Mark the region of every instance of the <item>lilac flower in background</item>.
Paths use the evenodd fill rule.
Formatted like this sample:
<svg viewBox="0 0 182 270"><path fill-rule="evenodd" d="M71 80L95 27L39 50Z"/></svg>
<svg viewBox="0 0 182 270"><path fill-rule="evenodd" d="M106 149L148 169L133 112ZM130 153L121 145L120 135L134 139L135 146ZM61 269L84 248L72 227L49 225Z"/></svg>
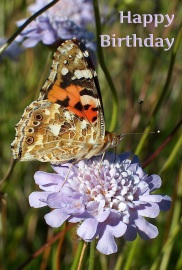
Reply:
<svg viewBox="0 0 182 270"><path fill-rule="evenodd" d="M7 57L8 58L10 58L14 60L18 60L19 55L21 54L23 50L20 48L19 44L16 43L18 42L15 42L11 43L9 47L0 55L0 60L2 60ZM6 43L6 39L2 37L0 37L0 47L4 44Z"/></svg>
<svg viewBox="0 0 182 270"><path fill-rule="evenodd" d="M143 217L154 218L159 215L160 210L167 210L170 208L171 200L168 196L149 194L161 186L161 180L159 176L155 175L148 176L142 169L136 157L132 160L128 159L129 154L124 154L116 157L114 154L106 154L101 166L100 157L95 157L89 160L81 161L71 167L68 179L63 185L70 163L59 166L52 166L56 173L48 173L39 171L35 173L35 181L43 191L32 192L29 197L30 206L37 208L45 206L48 206L54 210L44 216L47 224L53 227L59 227L67 220L73 223L82 222L77 231L78 236L87 242L91 242L94 238L98 239L97 249L102 253L108 255L117 252L117 246L114 239L123 236L126 240L131 241L135 239L138 233L142 239L154 239L158 234L158 228L145 220Z"/></svg>
<svg viewBox="0 0 182 270"><path fill-rule="evenodd" d="M37 45L37 43L41 41L43 44L50 45L60 40L64 40L69 39L76 37L86 44L87 47L95 51L95 44L93 41L95 35L87 30L87 26L89 23L93 23L94 19L92 3L92 0L62 0L43 13L38 17L24 29L20 36L18 36L17 41L22 42L25 47L33 47ZM42 8L46 5L52 1L49 0L36 0L35 4L29 6L28 11L33 14ZM21 26L26 20L25 19L17 22L17 26Z"/></svg>

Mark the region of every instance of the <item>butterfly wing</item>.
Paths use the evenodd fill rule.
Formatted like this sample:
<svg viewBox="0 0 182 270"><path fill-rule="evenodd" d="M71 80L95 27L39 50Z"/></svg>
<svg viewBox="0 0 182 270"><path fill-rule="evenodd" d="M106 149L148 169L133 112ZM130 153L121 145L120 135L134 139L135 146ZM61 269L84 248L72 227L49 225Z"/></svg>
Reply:
<svg viewBox="0 0 182 270"><path fill-rule="evenodd" d="M99 153L103 146L104 142L105 130L103 110L99 86L96 74L89 54L84 45L76 39L63 42L55 52L50 74L42 89L38 100L32 103L26 108L22 117L16 128L16 137L12 144L14 158L24 161L31 160L47 161L52 163L57 164L74 159L78 160L84 158L88 158Z"/></svg>
<svg viewBox="0 0 182 270"><path fill-rule="evenodd" d="M76 39L68 40L66 41L59 46L57 50L54 54L53 62L50 74L43 87L41 91L39 99L47 99L52 102L60 105L66 108L74 113L80 117L82 117L88 121L97 131L98 137L105 137L105 130L103 108L99 84L96 72L89 53L83 43Z"/></svg>

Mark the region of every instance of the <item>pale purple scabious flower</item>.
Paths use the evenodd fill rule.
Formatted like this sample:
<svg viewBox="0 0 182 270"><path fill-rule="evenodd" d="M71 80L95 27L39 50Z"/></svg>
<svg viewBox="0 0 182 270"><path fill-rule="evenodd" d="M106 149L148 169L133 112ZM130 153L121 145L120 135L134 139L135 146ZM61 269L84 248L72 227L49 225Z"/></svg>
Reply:
<svg viewBox="0 0 182 270"><path fill-rule="evenodd" d="M10 44L6 50L0 55L0 60L4 59L5 58L9 58L13 60L18 60L18 58L22 52L23 51L20 47L18 43L14 41L14 42ZM0 37L0 47L4 44L6 43L6 39L2 37Z"/></svg>
<svg viewBox="0 0 182 270"><path fill-rule="evenodd" d="M92 0L61 0L52 7L43 13L39 16L25 28L21 34L17 39L20 43L22 40L25 47L33 47L37 45L37 43L41 41L43 44L50 45L61 40L72 39L70 38L76 37L86 44L87 47L91 49L95 49L95 44L93 41L95 35L87 30L87 24L92 23L93 25L94 18L93 11ZM35 4L29 6L28 11L33 14L42 8L46 5L52 1L49 0L36 0ZM17 21L17 25L20 26L25 22L25 19L18 22Z"/></svg>
<svg viewBox="0 0 182 270"><path fill-rule="evenodd" d="M101 166L100 157L95 157L89 160L81 161L72 166L67 182L62 186L66 175L68 171L68 164L60 166L52 166L56 173L48 173L39 171L35 173L35 181L43 191L31 193L29 199L30 205L35 208L48 206L54 210L44 216L47 224L53 227L58 227L62 225L65 220L74 223L81 223L77 230L77 235L87 242L91 242L94 238L98 239L97 249L104 254L111 254L117 252L117 246L114 239L123 236L126 240L131 241L135 239L138 233L143 239L150 239L155 238L158 234L158 228L145 220L144 217L154 218L158 216L160 210L168 210L170 206L171 200L168 196L149 194L161 186L161 180L159 176L155 175L149 176L145 174L136 158L131 161L128 154L117 156L113 154L106 154Z"/></svg>

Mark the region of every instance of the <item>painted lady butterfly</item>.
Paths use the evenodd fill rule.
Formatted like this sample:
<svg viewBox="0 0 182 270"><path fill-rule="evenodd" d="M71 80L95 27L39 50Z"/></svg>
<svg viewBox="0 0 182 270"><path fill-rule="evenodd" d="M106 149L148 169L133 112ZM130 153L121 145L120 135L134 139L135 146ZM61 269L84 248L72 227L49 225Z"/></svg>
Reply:
<svg viewBox="0 0 182 270"><path fill-rule="evenodd" d="M25 110L19 122L16 126L16 134L15 139L11 145L14 158L23 161L38 160L42 162L50 162L54 164L58 164L73 160L77 161L83 159L88 159L94 156L102 154L106 149L117 145L123 136L107 132L105 134L105 126L103 109L99 85L96 73L92 62L86 47L78 40L75 38L66 41L60 45L54 55L51 71L49 76L41 90L38 100L31 103Z"/></svg>

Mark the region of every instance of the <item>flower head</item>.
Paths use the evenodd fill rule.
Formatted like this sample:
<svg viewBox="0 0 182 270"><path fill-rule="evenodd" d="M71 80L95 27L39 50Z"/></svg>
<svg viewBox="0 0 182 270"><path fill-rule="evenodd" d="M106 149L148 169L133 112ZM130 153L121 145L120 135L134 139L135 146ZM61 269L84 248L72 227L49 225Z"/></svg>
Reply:
<svg viewBox="0 0 182 270"><path fill-rule="evenodd" d="M17 39L17 41L23 41L23 45L26 47L33 47L37 45L37 43L41 41L44 44L49 45L54 43L60 40L70 39L76 37L82 41L86 44L88 48L95 49L95 45L93 42L94 34L86 30L87 24L93 22L93 15L92 0L62 0L57 3L39 16L25 28L21 34ZM29 6L28 11L33 14L42 8L50 2L50 0L36 0L35 4ZM16 25L21 26L25 22L25 18L24 20L18 21Z"/></svg>
<svg viewBox="0 0 182 270"><path fill-rule="evenodd" d="M58 227L62 225L65 220L73 223L82 222L77 231L78 236L87 242L91 242L94 238L98 238L97 250L105 254L110 254L117 251L117 246L114 239L122 236L127 240L131 241L135 239L138 233L143 239L150 239L155 238L158 234L157 227L145 220L144 217L154 218L159 215L160 210L169 210L171 199L167 196L149 194L161 186L161 180L159 176L155 175L148 176L144 172L135 157L131 162L127 153L116 157L114 154L107 154L101 164L100 157L95 157L89 160L81 161L71 167L67 181L63 183L68 172L68 164L61 166L52 166L57 174L52 173L38 172L35 173L35 181L43 191L38 192L34 192L29 196L30 205L34 207L42 207L47 205L54 210L45 215L46 223L53 227Z"/></svg>

